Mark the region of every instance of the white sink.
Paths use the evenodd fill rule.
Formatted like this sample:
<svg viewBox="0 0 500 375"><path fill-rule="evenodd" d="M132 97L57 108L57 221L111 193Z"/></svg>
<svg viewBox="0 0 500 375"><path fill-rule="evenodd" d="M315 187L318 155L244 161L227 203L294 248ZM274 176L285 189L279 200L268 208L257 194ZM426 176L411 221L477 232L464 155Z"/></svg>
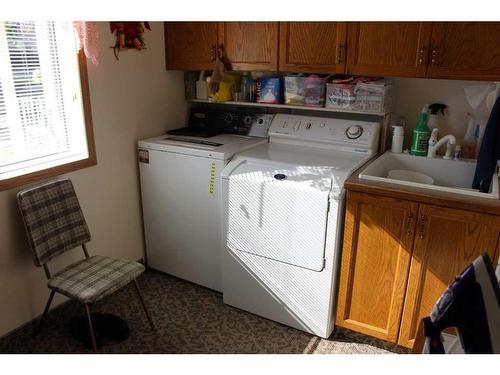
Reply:
<svg viewBox="0 0 500 375"><path fill-rule="evenodd" d="M439 158L429 158L404 154L393 154L389 150L363 169L359 176L360 179L372 180L434 190L484 198L499 199L498 188L498 178L493 177L489 193L483 193L471 188L476 166L476 160L446 160ZM406 170L421 173L430 177L434 180L434 184L428 184L389 178L388 173L392 170Z"/></svg>

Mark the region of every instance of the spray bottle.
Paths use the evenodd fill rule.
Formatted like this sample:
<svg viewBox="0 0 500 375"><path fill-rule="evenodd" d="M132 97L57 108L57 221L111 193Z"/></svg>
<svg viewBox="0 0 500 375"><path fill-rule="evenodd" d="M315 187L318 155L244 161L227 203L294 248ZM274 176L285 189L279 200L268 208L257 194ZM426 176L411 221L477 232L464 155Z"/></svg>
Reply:
<svg viewBox="0 0 500 375"><path fill-rule="evenodd" d="M447 105L438 103L434 103L429 106L430 113L428 119L427 125L430 131L431 131L438 126L438 113L441 112L444 116L445 112L444 111L447 107Z"/></svg>
<svg viewBox="0 0 500 375"><path fill-rule="evenodd" d="M428 105L425 105L422 110L419 116L418 124L413 131L413 134L410 151L412 155L421 156L427 156L428 143L430 135L430 131L427 125L428 111Z"/></svg>

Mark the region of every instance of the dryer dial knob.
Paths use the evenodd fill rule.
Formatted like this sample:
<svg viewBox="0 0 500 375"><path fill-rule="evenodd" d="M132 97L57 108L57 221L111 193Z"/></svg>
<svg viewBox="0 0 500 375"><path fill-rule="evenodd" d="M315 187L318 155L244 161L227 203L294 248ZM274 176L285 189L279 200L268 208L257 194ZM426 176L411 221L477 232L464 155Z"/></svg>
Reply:
<svg viewBox="0 0 500 375"><path fill-rule="evenodd" d="M227 123L231 123L233 120L233 115L230 113L228 113L225 118L225 122Z"/></svg>
<svg viewBox="0 0 500 375"><path fill-rule="evenodd" d="M359 138L362 134L363 133L363 129L361 126L357 125L352 125L354 126L349 126L346 130L345 135L346 133L347 138L351 139L355 139Z"/></svg>

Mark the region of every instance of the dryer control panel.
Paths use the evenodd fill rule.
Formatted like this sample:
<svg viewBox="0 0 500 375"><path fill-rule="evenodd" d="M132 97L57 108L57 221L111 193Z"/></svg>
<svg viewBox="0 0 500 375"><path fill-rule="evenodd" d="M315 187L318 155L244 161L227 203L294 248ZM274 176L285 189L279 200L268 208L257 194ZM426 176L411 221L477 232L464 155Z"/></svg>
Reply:
<svg viewBox="0 0 500 375"><path fill-rule="evenodd" d="M285 114L276 114L272 122L269 131L270 141L289 141L295 143L299 143L304 142L309 144L314 143L320 147L350 149L354 151L366 152L370 150L375 151L378 146L380 127L380 123L376 122L353 120L308 116Z"/></svg>

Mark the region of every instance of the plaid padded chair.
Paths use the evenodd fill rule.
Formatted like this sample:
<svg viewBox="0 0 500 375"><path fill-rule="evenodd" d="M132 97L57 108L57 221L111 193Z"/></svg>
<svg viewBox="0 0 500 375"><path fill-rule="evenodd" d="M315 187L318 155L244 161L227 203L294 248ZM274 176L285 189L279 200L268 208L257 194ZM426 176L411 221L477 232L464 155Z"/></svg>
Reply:
<svg viewBox="0 0 500 375"><path fill-rule="evenodd" d="M30 246L33 251L35 266L43 266L48 280L48 286L51 291L43 314L36 329L36 334L40 331L43 321L50 307L55 291L84 304L87 316L90 334L94 349L97 351L90 313L89 305L116 291L122 287L133 281L141 303L152 330L154 330L154 325L146 307L136 279L146 268L138 262L110 258L102 256L89 256L85 244L90 241L91 237L72 184L69 179L61 179L18 192L17 198ZM81 245L86 259L78 261L51 275L47 263L54 258L69 250L80 246Z"/></svg>

